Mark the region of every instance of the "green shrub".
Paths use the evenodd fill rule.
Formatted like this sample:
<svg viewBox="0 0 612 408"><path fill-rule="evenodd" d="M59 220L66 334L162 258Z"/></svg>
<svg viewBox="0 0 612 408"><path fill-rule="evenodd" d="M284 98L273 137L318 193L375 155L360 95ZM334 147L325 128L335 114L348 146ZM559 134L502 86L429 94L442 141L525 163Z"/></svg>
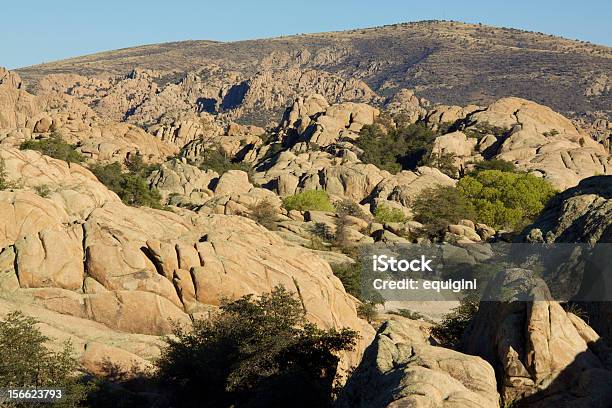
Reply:
<svg viewBox="0 0 612 408"><path fill-rule="evenodd" d="M408 219L404 214L401 209L395 208L391 208L385 205L380 204L376 207L374 215L376 220L380 223L389 223L404 222Z"/></svg>
<svg viewBox="0 0 612 408"><path fill-rule="evenodd" d="M84 161L84 157L77 151L76 151L74 146L69 144L63 140L59 134L53 133L50 138L38 140L30 140L23 142L20 146L20 150L33 150L41 152L41 153L50 157L72 163L79 163Z"/></svg>
<svg viewBox="0 0 612 408"><path fill-rule="evenodd" d="M444 153L439 155L435 153L430 153L424 157L421 162L423 165L436 168L445 174L452 178L457 178L459 175L459 169L455 165L455 154L451 153Z"/></svg>
<svg viewBox="0 0 612 408"><path fill-rule="evenodd" d="M366 320L370 323L377 317L378 313L375 304L371 302L365 302L367 303L362 303L358 305L357 309L357 313L358 317Z"/></svg>
<svg viewBox="0 0 612 408"><path fill-rule="evenodd" d="M98 179L102 183L108 188L116 193L125 204L133 206L146 206L158 209L162 208L161 201L161 196L157 190L149 188L146 180L140 175L128 171L124 172L119 162L105 165L98 164L91 166L90 169Z"/></svg>
<svg viewBox="0 0 612 408"><path fill-rule="evenodd" d="M554 188L545 180L526 173L503 172L498 170L484 170L462 178L457 185L457 189L470 200L476 210L476 220L498 229L504 228L516 230L530 223L540 212L555 193Z"/></svg>
<svg viewBox="0 0 612 408"><path fill-rule="evenodd" d="M85 400L88 392L92 390L91 386L84 384L76 374L78 366L76 361L72 357L72 347L69 343L65 343L63 349L57 352L51 350L45 345L50 339L43 335L35 325L37 323L34 319L25 316L20 312L12 312L0 321L0 384L4 387L42 387L63 388L65 392L65 399L53 406L64 407L74 407L81 406L81 402Z"/></svg>
<svg viewBox="0 0 612 408"><path fill-rule="evenodd" d="M354 348L357 333L347 328L323 330L306 321L304 308L300 300L281 286L258 298L248 295L231 302L222 302L219 314L204 320L196 320L191 330L176 328L173 337L166 338L167 344L157 362L159 382L167 386L174 400L172 405L180 407L201 406L204 397L207 407L260 406L330 407L333 401L334 383L339 359L336 353Z"/></svg>
<svg viewBox="0 0 612 408"><path fill-rule="evenodd" d="M249 206L249 218L250 218L259 224L270 230L274 230L276 226L275 222L277 221L277 210L273 204L269 200L265 199L257 202L253 205Z"/></svg>
<svg viewBox="0 0 612 408"><path fill-rule="evenodd" d="M334 207L337 214L343 214L352 216L360 218L364 218L367 216L363 210L359 205L359 204L349 199L344 199L334 203Z"/></svg>
<svg viewBox="0 0 612 408"><path fill-rule="evenodd" d="M462 192L451 186L437 186L423 191L415 200L412 206L415 216L415 220L425 225L426 232L430 235L434 236L451 224L455 224L462 219L474 219L476 214L473 205Z"/></svg>
<svg viewBox="0 0 612 408"><path fill-rule="evenodd" d="M339 278L347 292L356 298L361 299L361 280L362 268L361 263L357 262L352 263L338 264L332 265L332 269L335 276Z"/></svg>
<svg viewBox="0 0 612 408"><path fill-rule="evenodd" d="M249 179L252 180L253 170L249 164L242 162L235 162L221 151L217 149L208 149L201 152L201 157L196 160L199 168L203 170L212 170L216 172L220 175L230 170L240 170L249 174Z"/></svg>
<svg viewBox="0 0 612 408"><path fill-rule="evenodd" d="M309 190L287 197L283 200L284 207L288 210L293 210L306 211L311 210L333 212L334 208L331 203L328 195L325 191L319 190Z"/></svg>
<svg viewBox="0 0 612 408"><path fill-rule="evenodd" d="M514 163L505 160L499 159L495 159L491 160L481 161L474 163L474 169L472 173L481 171L486 170L497 170L507 172L518 172L514 164Z"/></svg>
<svg viewBox="0 0 612 408"><path fill-rule="evenodd" d="M0 191L16 188L16 183L13 182L9 180L6 170L5 163L3 158L0 158Z"/></svg>
<svg viewBox="0 0 612 408"><path fill-rule="evenodd" d="M433 327L431 332L434 338L439 342L441 346L448 348L455 349L459 348L463 334L478 311L479 302L469 297L462 299L459 306L453 309L450 313L445 315L440 323Z"/></svg>
<svg viewBox="0 0 612 408"><path fill-rule="evenodd" d="M379 123L363 126L358 139L354 143L363 151L359 158L365 163L371 163L381 169L394 173L404 169L413 169L417 167L423 158L429 154L436 134L422 124L408 124L395 128L385 128Z"/></svg>

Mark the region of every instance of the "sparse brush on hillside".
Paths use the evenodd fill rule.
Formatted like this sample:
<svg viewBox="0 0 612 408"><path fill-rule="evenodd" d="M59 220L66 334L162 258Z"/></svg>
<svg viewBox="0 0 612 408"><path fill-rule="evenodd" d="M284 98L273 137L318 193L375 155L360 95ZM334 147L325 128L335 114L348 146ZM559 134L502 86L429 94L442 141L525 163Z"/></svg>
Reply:
<svg viewBox="0 0 612 408"><path fill-rule="evenodd" d="M524 173L507 172L496 170L483 170L463 178L457 183L457 188L474 206L476 213L476 220L498 229L504 228L513 230L517 230L530 223L540 212L556 191L546 180Z"/></svg>
<svg viewBox="0 0 612 408"><path fill-rule="evenodd" d="M286 197L283 201L284 207L289 210L309 211L307 210L334 212L334 208L326 191L318 190L307 190L292 196Z"/></svg>
<svg viewBox="0 0 612 408"><path fill-rule="evenodd" d="M158 209L162 208L161 201L161 196L157 190L149 187L146 180L141 174L129 171L124 171L119 163L104 164L93 164L90 169L102 184L117 194L125 204L133 206L146 206Z"/></svg>
<svg viewBox="0 0 612 408"><path fill-rule="evenodd" d="M49 138L37 140L29 140L22 143L19 147L22 150L33 150L41 152L41 153L50 157L72 163L79 163L84 161L84 157L77 151L76 151L74 146L64 141L59 133L53 133Z"/></svg>
<svg viewBox="0 0 612 408"><path fill-rule="evenodd" d="M0 191L13 189L18 187L18 183L11 181L8 176L6 169L6 165L4 159L0 157Z"/></svg>
<svg viewBox="0 0 612 408"><path fill-rule="evenodd" d="M72 347L69 343L65 343L61 351L52 351L46 344L51 340L43 335L36 326L37 321L18 312L11 312L0 323L0 383L2 387L44 387L56 389L61 388L64 392L64 399L52 405L58 407L79 407L86 398L88 393L93 390L93 386L86 384L77 374L78 365L72 356Z"/></svg>
<svg viewBox="0 0 612 408"><path fill-rule="evenodd" d="M204 399L206 407L255 406L330 407L335 393L335 378L339 359L336 353L354 348L357 333L346 328L323 330L306 321L304 308L299 298L280 286L258 297L248 295L233 301L222 301L219 314L208 319L195 321L192 330L176 328L173 336L166 339L167 344L157 363L159 369L158 378L169 390L173 399L173 406L182 407L201 406Z"/></svg>
<svg viewBox="0 0 612 408"><path fill-rule="evenodd" d="M253 205L249 206L250 213L248 214L249 218L250 218L259 224L270 230L274 230L276 227L275 223L278 217L277 214L277 210L273 204L269 200L265 199L257 202Z"/></svg>

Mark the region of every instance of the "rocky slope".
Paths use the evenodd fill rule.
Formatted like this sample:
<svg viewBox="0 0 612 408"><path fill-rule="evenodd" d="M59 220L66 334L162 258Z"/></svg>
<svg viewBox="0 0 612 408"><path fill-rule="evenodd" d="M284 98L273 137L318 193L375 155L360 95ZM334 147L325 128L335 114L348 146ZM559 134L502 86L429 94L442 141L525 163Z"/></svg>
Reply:
<svg viewBox="0 0 612 408"><path fill-rule="evenodd" d="M609 50L526 33L501 31L515 39L499 39L500 30L447 23L428 23L341 34L289 38L286 42L317 38L324 43L344 35L344 48L318 48L288 55L281 50L262 60L250 43L251 58L225 64L218 58L226 47L245 44L196 43L191 45L218 59L206 75L166 71L166 66L150 66L121 75L125 65L148 62L147 48L85 58L110 74L85 70L79 61L71 61L78 73L61 73L63 63L37 69L57 70L50 76L39 76L35 70L23 70L29 80L36 79L36 93L16 73L0 70L0 156L4 186L0 193L0 314L19 309L38 318L41 329L56 340L71 339L84 368L101 375L105 360L127 368L147 368L159 350L160 336L171 331L170 320L184 325L215 312L222 298L267 292L279 283L299 293L309 319L324 328L350 327L361 335L355 351L342 356L342 372L354 371L338 401L339 406L492 407L522 399L538 406L600 406L610 392L609 309L606 305L589 305L590 325L549 298L543 303L508 302L480 306L460 351L439 347L426 322L385 316L377 332L356 313L361 302L348 293L329 265L352 263L351 257L314 242L312 230L323 227L333 235L342 223L347 248L378 242L422 242L422 225L411 218L414 198L431 186L453 186L458 181L435 167L421 166L394 174L362 161L357 141L364 126L391 120L389 113L401 113L405 121L433 131L432 153L449 156L460 170L468 169L474 161L504 159L563 190L524 234L527 241L607 243L610 233L610 127L602 122L573 121L546 106L518 97L505 97L479 105L434 105L399 87L410 82L391 77L404 66L390 59L385 66L373 59L367 74L334 64L354 62L363 48L379 37L389 41L423 30L431 38L513 55L517 40L535 54L545 52L550 57L583 55L606 66ZM164 210L127 206L86 168L90 165L115 162L125 167L136 157L155 165L144 183L160 192ZM354 214L342 218L334 212L286 210L281 199L308 190L324 190L333 202L354 201ZM444 230L444 240L461 245L504 238L504 232L464 219ZM84 164L66 163L17 146L26 141L47 140L59 135L84 157ZM177 68L188 70L199 57L168 44L156 50L176 58ZM202 166L211 150L240 168L216 171ZM374 219L377 207L397 209L408 221L378 223ZM270 213L265 228L252 220L262 202ZM599 82L588 91L589 98L607 98L607 87ZM449 47L440 45L422 61L434 60ZM254 112L263 113L254 123L238 124ZM269 40L276 48L283 41Z"/></svg>
<svg viewBox="0 0 612 408"><path fill-rule="evenodd" d="M229 43L206 41L191 41L136 47L19 69L31 88L37 82L41 90L49 88L45 75L56 74L51 83L97 105L100 111L110 115L131 115L135 121L145 121L163 106L177 108L168 101L197 103L202 110L228 113L249 122L265 123L271 113L278 114L286 104L305 91L320 93L333 102L352 101L381 103L405 88L415 89L419 95L438 103L461 105L469 103L488 104L503 96L518 96L544 104L562 112L586 112L605 111L609 118L611 96L612 58L610 48L531 32L455 22L430 21L340 32L303 35Z"/></svg>

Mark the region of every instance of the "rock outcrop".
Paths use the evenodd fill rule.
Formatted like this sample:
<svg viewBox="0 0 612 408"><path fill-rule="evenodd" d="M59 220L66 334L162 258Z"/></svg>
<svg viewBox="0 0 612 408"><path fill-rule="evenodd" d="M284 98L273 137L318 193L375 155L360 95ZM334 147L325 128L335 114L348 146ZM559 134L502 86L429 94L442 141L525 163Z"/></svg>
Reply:
<svg viewBox="0 0 612 408"><path fill-rule="evenodd" d="M495 373L492 367L481 358L462 354L456 351L430 345L423 323L395 316L382 324L373 342L366 351L360 365L353 373L339 398L337 407L346 408L445 407L499 407L499 395L496 389Z"/></svg>

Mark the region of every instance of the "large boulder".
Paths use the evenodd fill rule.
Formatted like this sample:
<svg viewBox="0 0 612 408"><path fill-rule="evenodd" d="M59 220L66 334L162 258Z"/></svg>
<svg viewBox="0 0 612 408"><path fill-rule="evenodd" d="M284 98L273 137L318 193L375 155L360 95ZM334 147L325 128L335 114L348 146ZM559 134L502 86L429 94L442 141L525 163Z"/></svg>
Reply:
<svg viewBox="0 0 612 408"><path fill-rule="evenodd" d="M353 373L339 397L337 407L348 408L450 407L499 407L499 397L493 368L485 361L478 357L462 354L456 351L431 345L422 323L395 316L382 325L372 343L368 348L360 365Z"/></svg>
<svg viewBox="0 0 612 408"><path fill-rule="evenodd" d="M564 401L565 406L580 407L603 406L612 389L612 372L609 365L611 356L609 348L601 347L599 336L579 317L565 310L552 299L545 284L530 271L516 268L500 272L485 290L485 297L496 293L508 301L481 301L479 309L464 337L462 350L470 354L479 355L493 365L496 371L504 403L509 404L519 401L539 401L538 405L527 406L544 406L553 401ZM582 384L592 383L593 379L603 374L607 380L598 381L598 387L585 395L581 390ZM534 301L519 300L525 294L529 295Z"/></svg>

